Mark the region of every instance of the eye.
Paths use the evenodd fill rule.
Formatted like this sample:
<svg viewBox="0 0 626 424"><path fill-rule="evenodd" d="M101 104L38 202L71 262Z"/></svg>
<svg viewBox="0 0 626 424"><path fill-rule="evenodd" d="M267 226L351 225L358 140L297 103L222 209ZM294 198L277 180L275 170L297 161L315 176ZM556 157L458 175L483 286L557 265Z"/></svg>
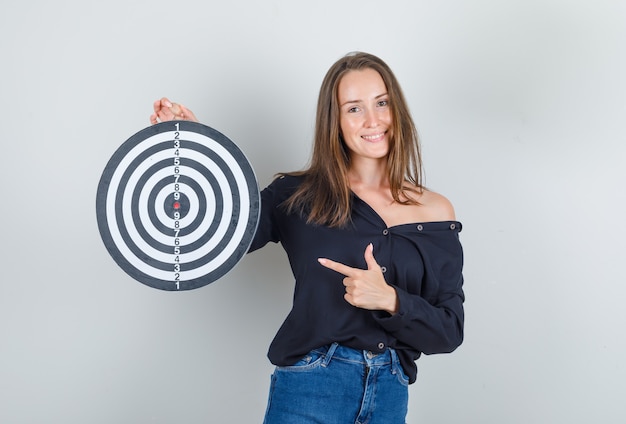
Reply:
<svg viewBox="0 0 626 424"><path fill-rule="evenodd" d="M356 113L360 111L360 108L356 106L350 108L346 111L349 113Z"/></svg>
<svg viewBox="0 0 626 424"><path fill-rule="evenodd" d="M389 101L386 99L384 100L380 100L377 105L380 107L385 107L389 105Z"/></svg>

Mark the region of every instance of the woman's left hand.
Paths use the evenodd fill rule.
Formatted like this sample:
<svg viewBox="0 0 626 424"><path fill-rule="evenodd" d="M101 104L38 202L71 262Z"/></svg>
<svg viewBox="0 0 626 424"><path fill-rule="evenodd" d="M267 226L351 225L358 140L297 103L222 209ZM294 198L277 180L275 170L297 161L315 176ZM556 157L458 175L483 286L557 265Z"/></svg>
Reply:
<svg viewBox="0 0 626 424"><path fill-rule="evenodd" d="M346 292L344 296L345 300L352 305L361 308L371 310L383 310L393 315L397 312L397 294L394 288L385 281L381 268L376 261L373 255L373 245L370 243L366 248L364 256L367 265L367 269L353 268L343 264L324 258L317 259L321 265L340 273L345 276L343 282Z"/></svg>

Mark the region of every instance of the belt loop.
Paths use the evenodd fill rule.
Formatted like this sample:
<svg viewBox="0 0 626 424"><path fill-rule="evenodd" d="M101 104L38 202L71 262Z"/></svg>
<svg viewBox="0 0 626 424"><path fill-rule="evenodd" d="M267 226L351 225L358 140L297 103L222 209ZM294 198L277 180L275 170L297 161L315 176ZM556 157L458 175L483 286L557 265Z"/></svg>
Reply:
<svg viewBox="0 0 626 424"><path fill-rule="evenodd" d="M333 342L335 343L331 344L325 355L323 360L321 366L326 367L330 362L335 351L338 346L338 342Z"/></svg>
<svg viewBox="0 0 626 424"><path fill-rule="evenodd" d="M389 348L390 356L391 354L392 370L392 374L394 374L395 375L398 371L402 369L400 364L399 359L395 350L396 349Z"/></svg>

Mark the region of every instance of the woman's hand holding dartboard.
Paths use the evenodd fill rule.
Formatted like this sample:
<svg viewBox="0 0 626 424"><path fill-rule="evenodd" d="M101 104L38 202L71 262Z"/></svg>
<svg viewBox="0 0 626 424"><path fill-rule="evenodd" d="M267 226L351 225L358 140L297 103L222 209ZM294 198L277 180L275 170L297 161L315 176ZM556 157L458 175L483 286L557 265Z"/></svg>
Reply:
<svg viewBox="0 0 626 424"><path fill-rule="evenodd" d="M153 103L154 112L150 117L150 123L155 124L162 122L177 120L184 120L196 122L199 122L193 112L181 104L171 102L167 98L163 97Z"/></svg>

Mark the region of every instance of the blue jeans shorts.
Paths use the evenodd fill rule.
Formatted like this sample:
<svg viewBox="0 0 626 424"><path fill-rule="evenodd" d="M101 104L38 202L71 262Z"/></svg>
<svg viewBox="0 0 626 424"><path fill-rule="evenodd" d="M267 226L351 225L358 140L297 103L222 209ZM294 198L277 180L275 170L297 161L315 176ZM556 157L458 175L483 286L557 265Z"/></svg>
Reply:
<svg viewBox="0 0 626 424"><path fill-rule="evenodd" d="M408 400L408 379L400 365L396 351L391 348L380 354L348 348L335 343L312 351L292 366L276 367L271 379L270 391L264 424L405 424Z"/></svg>

